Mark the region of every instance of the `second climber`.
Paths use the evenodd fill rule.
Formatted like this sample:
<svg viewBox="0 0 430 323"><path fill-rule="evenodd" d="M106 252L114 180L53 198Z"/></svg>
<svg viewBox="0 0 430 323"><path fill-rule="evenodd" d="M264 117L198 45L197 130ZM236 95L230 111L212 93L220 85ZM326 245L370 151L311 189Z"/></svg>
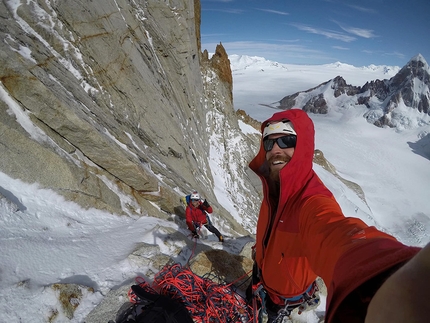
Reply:
<svg viewBox="0 0 430 323"><path fill-rule="evenodd" d="M209 204L206 199L202 200L200 195L197 191L193 191L190 195L186 196L186 201L187 205L186 210L186 222L189 229L192 233L193 238L200 238L198 233L203 225L211 232L215 234L218 238L221 243L224 239L220 232L213 226L210 220L209 216L213 211L212 207Z"/></svg>

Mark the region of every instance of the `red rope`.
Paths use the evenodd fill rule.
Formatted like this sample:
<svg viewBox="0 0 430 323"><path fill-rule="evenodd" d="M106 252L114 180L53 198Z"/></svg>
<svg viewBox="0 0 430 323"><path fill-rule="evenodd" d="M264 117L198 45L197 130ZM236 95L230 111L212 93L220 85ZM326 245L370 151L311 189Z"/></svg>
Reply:
<svg viewBox="0 0 430 323"><path fill-rule="evenodd" d="M191 254L187 262L187 265L185 266L189 267L189 262L192 258L194 255L197 244L197 239L199 238L194 238L193 236L194 243ZM199 236L201 228L202 227L199 227L197 232L197 229L196 231ZM190 235L192 236L192 232Z"/></svg>
<svg viewBox="0 0 430 323"><path fill-rule="evenodd" d="M141 277L136 278L137 283L148 291L154 292L156 290L161 294L182 302L188 310L192 317L196 323L246 323L254 321L251 307L247 304L245 300L231 288L231 284L218 284L209 279L201 277L193 273L190 269L182 267L179 263L170 266L166 266L159 272L155 275L152 287ZM130 301L133 302L131 297L129 292Z"/></svg>

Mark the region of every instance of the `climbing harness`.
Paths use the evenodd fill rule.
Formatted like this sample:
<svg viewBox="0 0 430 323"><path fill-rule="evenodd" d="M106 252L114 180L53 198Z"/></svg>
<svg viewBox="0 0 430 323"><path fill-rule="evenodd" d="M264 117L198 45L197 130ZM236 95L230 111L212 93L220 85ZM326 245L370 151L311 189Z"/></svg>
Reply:
<svg viewBox="0 0 430 323"><path fill-rule="evenodd" d="M298 296L290 298L284 298L284 306L277 311L276 315L271 322L276 323L281 323L285 317L289 317L294 309L298 308L298 314L300 314L308 309L308 308L317 306L320 301L319 293L319 289L315 281L314 281L304 293Z"/></svg>
<svg viewBox="0 0 430 323"><path fill-rule="evenodd" d="M304 293L298 296L290 298L283 298L285 304L281 305L273 304L264 287L260 280L259 269L255 261L252 272L252 295L253 323L259 323L263 322L263 316L268 316L268 318L270 323L281 323L285 317L289 317L294 309L298 308L298 315L310 308L316 307L320 302L318 286L315 281L312 283Z"/></svg>

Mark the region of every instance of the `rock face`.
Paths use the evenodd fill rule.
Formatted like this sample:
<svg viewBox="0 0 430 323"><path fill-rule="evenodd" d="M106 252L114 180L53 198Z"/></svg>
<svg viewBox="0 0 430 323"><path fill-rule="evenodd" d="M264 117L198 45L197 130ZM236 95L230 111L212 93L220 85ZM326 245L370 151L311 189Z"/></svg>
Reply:
<svg viewBox="0 0 430 323"><path fill-rule="evenodd" d="M246 166L256 149L254 139L241 134L232 104L232 84L230 67L227 55L221 44L217 47L215 56L210 59L202 55L200 47L200 2L189 0L161 2L153 0L142 2L119 0L69 1L55 1L1 2L0 7L0 33L3 40L0 47L0 171L11 177L52 189L86 208L94 207L118 214L162 216L177 213L180 195L196 189L211 201L217 212L237 234L247 232L240 224L240 217L233 218L214 194L214 173L210 165L210 147L223 146L231 134L243 136L242 146L235 150L235 157ZM235 206L245 217L255 216L254 208L259 199L258 188L254 187L246 170L227 169L224 175L240 181L242 186L228 189L246 189L247 205ZM222 114L225 120L219 124L214 123L214 112ZM228 155L229 151L221 151L221 156ZM203 77L211 76L207 82Z"/></svg>
<svg viewBox="0 0 430 323"><path fill-rule="evenodd" d="M251 244L260 200L260 183L247 167L258 148L259 136L243 134L232 104L232 77L228 57L221 43L217 46L214 57L209 58L206 50L202 54L200 44L200 4L199 0L145 1L110 0L74 1L67 0L49 1L4 1L0 3L0 114L0 171L8 176L52 190L86 208L96 208L120 215L157 217L171 220L173 215L179 215L178 224L185 226L180 198L196 188L215 209L211 219L228 237L248 236ZM60 283L46 287L44 293L58 293L58 307L49 315L52 321L72 319L81 298L93 292L92 287ZM132 266L153 268L144 275L150 277L173 259L152 245L138 244L127 260ZM87 322L107 322L126 299L126 293L131 282L125 282L125 287L112 290L99 306L88 315ZM14 212L27 208L4 187L0 187L0 203ZM233 279L249 270L250 259L238 256L232 260L241 263L239 272L228 270L221 273L225 279ZM212 252L193 264L210 271L212 259L226 258L225 252L218 256ZM168 232L169 237L180 235L179 241L190 240L178 232ZM180 254L183 248L173 244L174 253ZM215 180L223 194L216 196ZM196 253L209 250L196 248Z"/></svg>
<svg viewBox="0 0 430 323"><path fill-rule="evenodd" d="M352 107L364 106L368 111L363 115L368 121L380 127L386 126L400 128L407 128L419 126L424 123L423 119L430 114L430 68L422 55L416 55L396 75L389 80L377 80L368 82L361 87L349 85L343 78L339 76L312 89L287 96L280 100L277 107L281 109L290 109L297 106L308 112L323 114L328 113L330 109L340 109ZM423 116L417 118L409 116L405 110L418 111ZM328 102L332 102L330 106Z"/></svg>

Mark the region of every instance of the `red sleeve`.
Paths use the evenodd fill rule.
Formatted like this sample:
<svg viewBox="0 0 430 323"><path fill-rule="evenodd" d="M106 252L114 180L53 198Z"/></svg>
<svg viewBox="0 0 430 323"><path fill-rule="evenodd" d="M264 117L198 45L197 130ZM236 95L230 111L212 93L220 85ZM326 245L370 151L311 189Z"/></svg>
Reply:
<svg viewBox="0 0 430 323"><path fill-rule="evenodd" d="M300 229L299 229L302 246L315 274L323 278L328 287L331 283L335 267L340 257L352 249L362 244L366 244L369 240L383 238L393 240L397 240L395 238L377 230L375 227L370 227L361 220L357 218L344 216L340 207L334 198L319 195L308 199L304 204L301 210L299 222Z"/></svg>
<svg viewBox="0 0 430 323"><path fill-rule="evenodd" d="M411 258L419 249L403 245L393 237L378 230L374 226L370 227L358 218L344 216L337 202L331 198L320 196L311 197L304 205L300 217L300 229L302 242L313 271L323 279L328 289L326 322L330 322L337 308L346 296L369 279L395 265Z"/></svg>

